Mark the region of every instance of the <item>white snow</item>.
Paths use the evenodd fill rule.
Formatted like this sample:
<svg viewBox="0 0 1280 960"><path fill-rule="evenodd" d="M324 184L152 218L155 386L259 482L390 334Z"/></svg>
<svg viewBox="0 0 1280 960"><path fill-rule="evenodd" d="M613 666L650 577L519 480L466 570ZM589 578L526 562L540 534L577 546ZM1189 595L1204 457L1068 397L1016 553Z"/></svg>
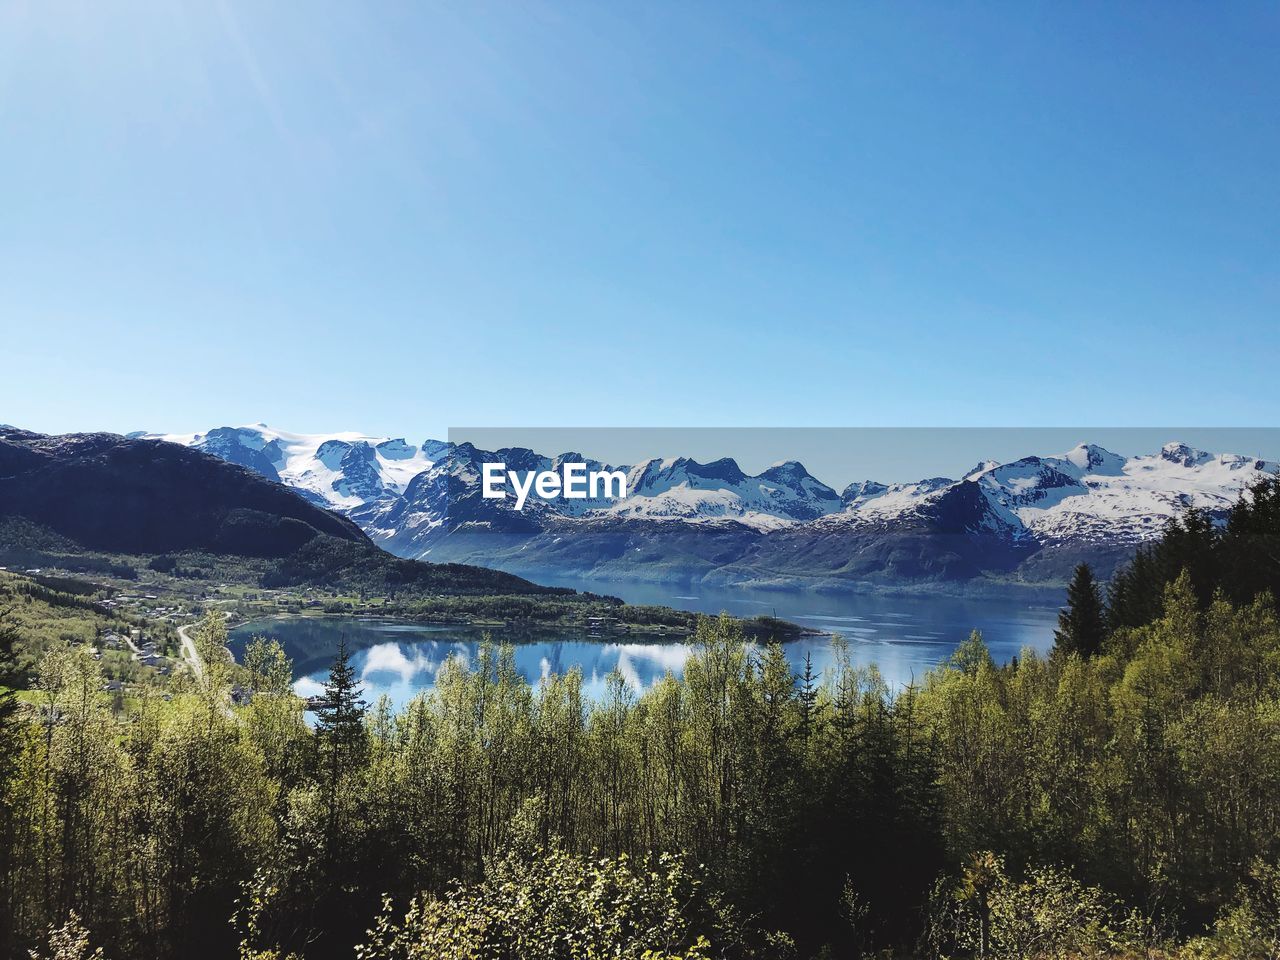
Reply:
<svg viewBox="0 0 1280 960"><path fill-rule="evenodd" d="M1098 539L1141 541L1158 534L1168 520L1190 509L1225 511L1237 500L1243 487L1278 468L1275 463L1228 454L1214 456L1177 444L1168 444L1157 454L1125 458L1093 446L1094 461L1081 460L1081 446L1058 458L1043 458L1041 462L1047 469L1075 481L1067 486L1047 489L1025 484L1025 477L1002 477L1003 466L987 473L980 479L994 500L1008 506L1021 522L1041 540Z"/></svg>
<svg viewBox="0 0 1280 960"><path fill-rule="evenodd" d="M851 486L844 497L800 470L765 476L742 476L731 462L704 465L683 457L645 460L627 468L588 462L592 469L625 470L629 490L626 498L544 501L539 509L566 519L622 518L695 524L737 522L765 531L800 524L885 524L911 515L962 483L976 483L990 508L980 522L993 531L1051 541L1076 539L1136 542L1156 536L1168 520L1190 508L1222 512L1233 504L1244 486L1278 469L1275 463L1233 454L1213 455L1173 441L1154 454L1125 457L1084 442L1059 456L1026 458L1012 462L982 461L960 481L938 478L888 485L869 483ZM452 445L434 440L417 447L400 438L373 437L358 433L295 434L255 424L234 428L235 440L249 450L266 451L284 483L315 495L336 510L352 513L376 539L387 541L403 535L423 549L442 531L448 487L477 490L481 477L471 453L455 456ZM190 446L204 444L209 434L147 435ZM401 498L412 481L425 471L423 495L406 505ZM538 457L539 469L550 469L556 461ZM343 458L359 444L356 454L344 469ZM785 459L769 468L800 467Z"/></svg>
<svg viewBox="0 0 1280 960"><path fill-rule="evenodd" d="M235 428L239 442L250 449L261 450L275 440L282 454L272 461L283 482L317 495L335 509L347 512L368 502L352 491L341 469L341 460L347 448L333 447L322 458L318 451L330 440L349 445L367 444L374 449L376 470L386 493L395 496L402 495L410 480L434 464L420 448L407 444L403 439L368 436L357 432L343 432L328 434L298 434L275 429L260 423ZM197 445L206 440L207 434L148 435L148 437L190 446Z"/></svg>

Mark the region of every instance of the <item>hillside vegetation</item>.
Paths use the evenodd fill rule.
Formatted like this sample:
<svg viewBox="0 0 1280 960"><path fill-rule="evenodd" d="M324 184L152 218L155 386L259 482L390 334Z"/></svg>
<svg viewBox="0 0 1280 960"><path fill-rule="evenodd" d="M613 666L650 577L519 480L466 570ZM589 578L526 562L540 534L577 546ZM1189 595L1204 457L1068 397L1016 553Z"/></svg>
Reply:
<svg viewBox="0 0 1280 960"><path fill-rule="evenodd" d="M50 940L101 945L109 957L150 956L359 957L863 957L879 951L898 956L1274 958L1280 922L1280 634L1272 593L1276 568L1254 553L1273 540L1280 487L1272 481L1253 490L1221 533L1184 520L1116 582L1108 604L1082 570L1053 653L996 666L976 634L918 686L893 696L873 670L856 670L843 655L824 676L793 676L779 647L749 647L732 619L702 620L687 671L640 694L616 676L602 701L585 703L576 673L529 687L502 649L444 668L434 689L398 712L363 705L344 651L335 663L317 727L306 727L278 646L253 643L240 666L211 669L203 685L170 703L144 699L120 723L95 696L96 666L70 651L49 651L37 674L59 722L6 716L0 848L6 880L0 922L11 955ZM1213 562L1174 573L1190 527L1203 538ZM201 634L206 662L218 665L226 628L215 615ZM233 680L254 691L248 706L230 706ZM1250 556L1252 588L1227 579Z"/></svg>

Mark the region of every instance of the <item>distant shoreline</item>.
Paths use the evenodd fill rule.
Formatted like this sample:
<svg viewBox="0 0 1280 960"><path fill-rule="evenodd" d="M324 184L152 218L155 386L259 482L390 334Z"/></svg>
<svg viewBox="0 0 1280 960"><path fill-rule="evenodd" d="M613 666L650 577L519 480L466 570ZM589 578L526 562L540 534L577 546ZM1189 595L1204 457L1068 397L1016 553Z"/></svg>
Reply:
<svg viewBox="0 0 1280 960"><path fill-rule="evenodd" d="M983 579L948 581L904 581L893 583L791 577L786 577L717 581L706 578L656 577L590 574L584 571L568 573L540 568L494 568L519 576L541 585L581 587L584 582L591 593L610 585L697 590L775 592L781 594L811 594L847 597L869 596L891 598L945 597L956 599L1005 599L1017 597L1048 605L1059 605L1065 601L1066 583L1036 583Z"/></svg>

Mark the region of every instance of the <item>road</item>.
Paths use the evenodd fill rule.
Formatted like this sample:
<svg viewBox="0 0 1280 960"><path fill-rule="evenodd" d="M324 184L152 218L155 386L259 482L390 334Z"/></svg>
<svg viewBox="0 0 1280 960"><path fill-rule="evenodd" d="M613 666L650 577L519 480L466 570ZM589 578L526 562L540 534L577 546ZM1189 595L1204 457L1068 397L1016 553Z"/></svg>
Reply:
<svg viewBox="0 0 1280 960"><path fill-rule="evenodd" d="M194 641L188 632L197 626L196 623L179 627L177 631L181 642L181 648L184 661L188 664L199 683L204 683L205 673L205 666Z"/></svg>

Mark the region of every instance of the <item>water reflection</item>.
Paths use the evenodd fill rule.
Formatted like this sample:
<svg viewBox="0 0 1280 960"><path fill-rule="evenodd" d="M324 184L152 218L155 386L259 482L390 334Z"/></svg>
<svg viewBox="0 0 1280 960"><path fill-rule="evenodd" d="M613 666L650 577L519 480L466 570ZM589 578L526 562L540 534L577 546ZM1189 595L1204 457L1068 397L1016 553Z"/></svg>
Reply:
<svg viewBox="0 0 1280 960"><path fill-rule="evenodd" d="M625 597L634 602L661 602L690 609L727 609L735 613L769 612L824 632L788 643L784 649L793 668L801 671L808 655L816 672L828 671L833 659L832 633L846 639L855 665L876 664L892 687L900 688L948 657L972 627L982 630L994 657L1003 663L1026 647L1042 651L1050 647L1057 609L1044 605L1030 605L1018 597L977 600L938 598L899 599L768 594L763 600L741 590L722 596L700 594ZM368 701L385 693L398 707L433 685L440 669L451 657L473 663L481 641L481 631L472 628L336 617L309 617L254 622L237 627L231 635L237 655L247 637L261 633L279 638L295 665L295 689L305 697L320 692L340 636L345 634ZM689 643L635 638L597 639L573 629L494 636L514 643L516 668L531 684L576 667L582 671L586 695L600 696L610 673L616 670L636 692L647 688L669 671L680 676L692 649Z"/></svg>
<svg viewBox="0 0 1280 960"><path fill-rule="evenodd" d="M551 674L563 674L576 667L582 671L584 693L595 698L604 692L607 678L615 669L629 686L638 692L647 688L669 671L679 676L693 647L682 643L602 643L594 641L551 640L527 642L514 646L514 658L519 673L533 685ZM352 664L364 687L366 700L385 694L397 705L402 705L419 692L432 687L442 666L451 658L470 665L478 655L479 640L426 640L410 643L397 641L381 642L353 653ZM327 673L327 667L298 677L294 688L303 697L321 693ZM261 625L262 632L274 633L284 624Z"/></svg>

